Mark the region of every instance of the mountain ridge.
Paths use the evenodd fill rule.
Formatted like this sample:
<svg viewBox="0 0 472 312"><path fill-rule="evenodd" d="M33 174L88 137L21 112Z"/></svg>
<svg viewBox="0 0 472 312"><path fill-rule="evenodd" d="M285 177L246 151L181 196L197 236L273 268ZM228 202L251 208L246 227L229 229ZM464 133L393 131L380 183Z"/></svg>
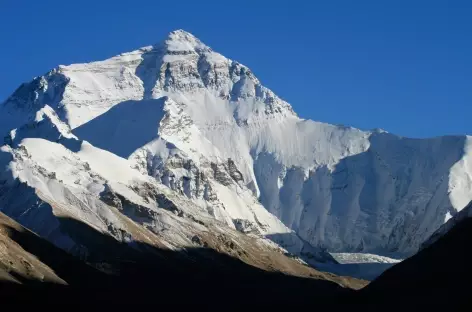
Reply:
<svg viewBox="0 0 472 312"><path fill-rule="evenodd" d="M449 136L426 139L412 139L396 136L384 131L362 131L353 127L339 126L299 118L290 105L261 84L249 68L214 51L188 32L176 31L161 43L118 55L104 61L60 66L16 90L0 107L0 133L6 134L1 165L10 169L3 171L3 194L10 192L17 179L43 194L51 194L46 201L81 207L93 215L100 206L99 219L90 216L90 222L115 222L103 205L103 196L113 192L113 202L147 209L151 225L160 219L153 214L162 206L156 196L169 189L168 195L190 210L176 213L197 219L201 215L212 218L233 229L277 238L276 243L299 256L307 250L316 255L316 262L331 259L323 250L342 252L399 253L407 256L414 253L427 238L449 218L462 209L472 198L470 136ZM10 207L18 207L12 196L2 195L0 209L19 216L25 208L18 212ZM56 184L74 196L52 192L49 185ZM56 153L49 158L40 155L44 147ZM112 165L122 176L114 175L107 167ZM82 169L74 170L77 163ZM162 231L153 225L155 231Z"/></svg>

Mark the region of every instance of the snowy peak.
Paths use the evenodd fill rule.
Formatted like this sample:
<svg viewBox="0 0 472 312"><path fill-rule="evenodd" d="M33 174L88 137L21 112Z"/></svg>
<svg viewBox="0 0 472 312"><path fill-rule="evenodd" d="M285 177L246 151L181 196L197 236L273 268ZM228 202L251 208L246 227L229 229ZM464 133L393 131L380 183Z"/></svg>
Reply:
<svg viewBox="0 0 472 312"><path fill-rule="evenodd" d="M190 91L198 92L204 89L210 91L220 99L235 102L248 99L266 104L261 111L269 114L280 113L295 115L290 105L280 99L271 91L263 86L249 68L214 51L191 34L182 30L177 30L169 34L166 40L152 47L143 48L142 62L136 69L136 74L143 82L145 98L158 98L162 92L186 92Z"/></svg>
<svg viewBox="0 0 472 312"><path fill-rule="evenodd" d="M46 104L57 110L57 114L73 129L103 113L116 104L129 100L152 99L160 98L170 92L178 94L193 93L192 98L199 100L191 103L193 111L201 110L202 98L206 97L205 106L217 106L216 110L229 109L238 123L250 122L253 118L281 116L297 116L290 105L276 96L272 91L264 87L249 68L214 51L188 32L178 30L170 33L166 39L159 44L124 53L106 60L82 64L74 64L66 66L60 66L43 76L35 78L32 82L23 84L0 108L10 115L0 128L3 133L19 126L28 118L33 118L36 111ZM213 103L209 102L208 98L214 98ZM231 104L227 109L221 107ZM176 101L185 101L176 97Z"/></svg>
<svg viewBox="0 0 472 312"><path fill-rule="evenodd" d="M156 46L165 47L168 54L185 54L192 51L193 52L211 51L211 49L200 41L200 40L190 33L183 30L176 30L169 33L166 40L162 43Z"/></svg>

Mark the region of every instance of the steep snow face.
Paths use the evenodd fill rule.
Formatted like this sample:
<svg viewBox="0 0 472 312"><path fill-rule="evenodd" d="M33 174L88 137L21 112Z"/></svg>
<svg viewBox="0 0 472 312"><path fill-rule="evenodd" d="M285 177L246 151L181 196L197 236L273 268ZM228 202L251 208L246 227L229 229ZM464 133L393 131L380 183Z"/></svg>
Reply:
<svg viewBox="0 0 472 312"><path fill-rule="evenodd" d="M336 251L346 251L380 252L387 253L396 252L412 254L429 234L444 223L446 214L455 214L462 206L451 207L450 190L451 169L463 155L464 137L446 137L424 140L403 139L386 133L370 135L370 149L358 154L343 158L331 170L324 166L312 170L307 180L303 182L298 208L302 211L297 228L300 235L311 243L323 244ZM469 183L466 188L461 190L461 196L470 196ZM318 227L313 228L313 222L319 223ZM293 201L291 207L296 207L297 202Z"/></svg>
<svg viewBox="0 0 472 312"><path fill-rule="evenodd" d="M23 139L35 137L57 142L80 159L84 148L94 148L102 156L101 168L129 167L140 175L174 191L213 218L242 232L255 232L270 236L283 245L293 241L293 234L286 227L293 229L304 242L339 252L413 253L427 237L472 199L470 137L442 137L422 140L402 138L382 131L363 131L348 127L336 126L299 118L289 104L264 87L248 68L217 53L189 33L180 30L171 33L163 42L99 62L61 66L46 75L20 87L1 107L0 126L13 153L18 152ZM120 179L119 175L106 178L108 186ZM126 161L116 164L107 157L117 157ZM131 182L122 181L111 188L116 189Z"/></svg>
<svg viewBox="0 0 472 312"><path fill-rule="evenodd" d="M448 191L454 196L450 196L452 207L445 217L445 223L441 226L421 245L421 249L425 248L431 245L448 232L457 224L463 220L472 217L472 202L469 195L471 191L472 181L472 177L470 173L472 172L472 159L470 156L472 153L472 138L468 136L465 145L465 156L451 168ZM457 206L465 207L457 213L453 213Z"/></svg>

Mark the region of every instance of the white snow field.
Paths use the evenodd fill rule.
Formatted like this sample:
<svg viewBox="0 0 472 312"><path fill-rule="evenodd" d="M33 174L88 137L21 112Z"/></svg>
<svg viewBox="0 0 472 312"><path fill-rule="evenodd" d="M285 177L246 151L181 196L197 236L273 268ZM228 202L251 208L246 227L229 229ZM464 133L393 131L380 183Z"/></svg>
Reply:
<svg viewBox="0 0 472 312"><path fill-rule="evenodd" d="M160 43L116 56L104 61L57 67L48 73L20 86L0 107L0 134L6 137L0 155L0 206L5 213L64 248L74 245L72 238L60 234L57 215L68 214L124 240L116 229L126 227L124 215L164 236L167 244L177 248L191 244L194 232L206 230L195 220L200 218L220 231L234 230L242 234L271 239L285 249L309 262L327 262L334 261L327 251L341 253L399 254L401 258L413 254L430 235L472 200L472 142L469 136L447 136L428 139L408 139L379 130L366 131L299 118L290 105L261 84L249 68L214 51L188 32L176 30ZM142 215L130 214L123 206L139 207ZM122 215L109 207L123 208Z"/></svg>

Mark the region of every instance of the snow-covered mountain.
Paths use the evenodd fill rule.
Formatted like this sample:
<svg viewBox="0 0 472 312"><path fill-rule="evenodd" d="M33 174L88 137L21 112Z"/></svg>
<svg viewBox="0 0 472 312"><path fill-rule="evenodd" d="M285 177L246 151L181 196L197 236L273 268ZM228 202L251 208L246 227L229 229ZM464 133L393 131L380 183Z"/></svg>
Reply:
<svg viewBox="0 0 472 312"><path fill-rule="evenodd" d="M147 232L158 233L162 243L171 248L208 244L202 237L209 234L211 242L224 234L239 242L246 242L248 237L270 248L278 248L266 238L306 260L335 261L323 249L339 252L366 252L380 254L413 254L424 240L472 199L472 138L465 136L451 136L428 139L408 139L380 131L364 131L299 118L290 105L261 84L249 68L214 51L189 33L179 30L173 32L161 43L97 62L61 66L19 87L0 107L0 134L6 136L0 157L0 210L67 250L78 248L74 240L62 232L58 216L67 215L84 221L120 240L149 239Z"/></svg>

